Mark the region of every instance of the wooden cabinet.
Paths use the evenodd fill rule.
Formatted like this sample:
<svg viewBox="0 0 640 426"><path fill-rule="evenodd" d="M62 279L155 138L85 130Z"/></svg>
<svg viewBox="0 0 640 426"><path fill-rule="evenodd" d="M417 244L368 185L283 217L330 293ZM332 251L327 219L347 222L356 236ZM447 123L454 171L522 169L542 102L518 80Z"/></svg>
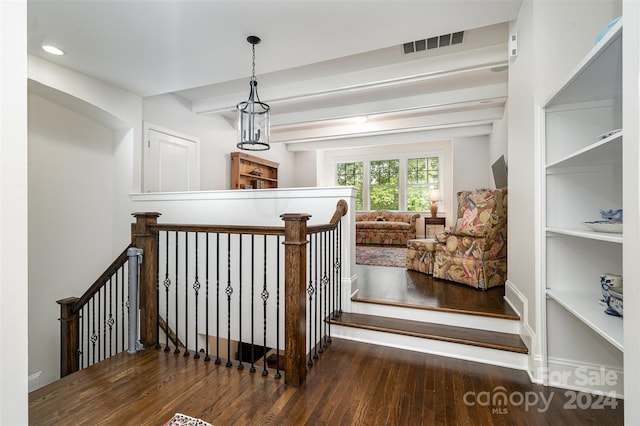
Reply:
<svg viewBox="0 0 640 426"><path fill-rule="evenodd" d="M278 188L278 169L279 163L274 162L254 156L240 152L231 152L231 189L253 189L274 188Z"/></svg>
<svg viewBox="0 0 640 426"><path fill-rule="evenodd" d="M542 204L543 231L542 276L546 315L546 345L547 377L549 385L621 395L623 391L623 318L607 315L601 300L600 276L606 273L622 274L623 234L590 231L582 222L600 220L600 209L622 209L622 141L622 24L618 23L589 53L542 108L543 161ZM606 377L605 383L595 379ZM638 284L625 282L625 286Z"/></svg>

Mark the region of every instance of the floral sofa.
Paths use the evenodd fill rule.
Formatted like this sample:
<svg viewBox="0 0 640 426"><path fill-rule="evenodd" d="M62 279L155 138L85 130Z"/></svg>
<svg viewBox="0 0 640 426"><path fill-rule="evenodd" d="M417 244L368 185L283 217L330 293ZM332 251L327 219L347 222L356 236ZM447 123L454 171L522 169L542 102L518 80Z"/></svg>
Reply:
<svg viewBox="0 0 640 426"><path fill-rule="evenodd" d="M355 226L356 228L356 244L406 245L407 241L416 237L416 221L420 215L416 213L402 213L385 210L378 210L376 211L357 213Z"/></svg>
<svg viewBox="0 0 640 426"><path fill-rule="evenodd" d="M504 285L507 275L507 188L478 191L462 191L457 194L457 218L455 226L450 230L436 235L437 240L434 256L433 276L469 285L479 289L486 289L496 286Z"/></svg>

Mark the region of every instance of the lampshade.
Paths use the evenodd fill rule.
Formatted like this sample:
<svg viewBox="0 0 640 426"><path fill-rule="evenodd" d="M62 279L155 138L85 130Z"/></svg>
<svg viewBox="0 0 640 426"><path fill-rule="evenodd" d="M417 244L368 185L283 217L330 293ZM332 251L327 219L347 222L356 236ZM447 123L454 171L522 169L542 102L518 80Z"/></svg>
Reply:
<svg viewBox="0 0 640 426"><path fill-rule="evenodd" d="M238 103L236 107L237 115L237 147L242 150L256 151L269 150L270 124L270 108L268 104L260 101L257 90L257 81L255 75L255 45L261 42L260 37L250 36L246 39L252 46L252 76L250 82L250 92L248 100Z"/></svg>
<svg viewBox="0 0 640 426"><path fill-rule="evenodd" d="M441 200L440 193L438 189L432 189L429 191L429 195L428 200L432 202L442 201Z"/></svg>

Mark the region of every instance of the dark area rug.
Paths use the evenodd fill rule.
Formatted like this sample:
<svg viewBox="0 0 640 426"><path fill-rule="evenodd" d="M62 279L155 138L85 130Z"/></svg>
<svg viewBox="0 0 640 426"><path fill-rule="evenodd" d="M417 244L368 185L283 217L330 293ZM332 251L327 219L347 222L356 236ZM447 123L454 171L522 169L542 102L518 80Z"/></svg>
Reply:
<svg viewBox="0 0 640 426"><path fill-rule="evenodd" d="M370 246L356 245L356 264L377 266L400 267L404 268L406 264L407 247L389 246Z"/></svg>

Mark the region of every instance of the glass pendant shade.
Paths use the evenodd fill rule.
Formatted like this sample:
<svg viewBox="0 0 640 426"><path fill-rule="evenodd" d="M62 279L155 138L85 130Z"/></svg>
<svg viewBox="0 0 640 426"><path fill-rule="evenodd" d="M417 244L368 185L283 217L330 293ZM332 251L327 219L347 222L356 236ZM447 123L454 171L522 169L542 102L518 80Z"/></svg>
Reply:
<svg viewBox="0 0 640 426"><path fill-rule="evenodd" d="M270 106L260 101L257 92L257 80L251 80L250 85L250 94L248 100L237 104L237 124L238 140L237 147L242 150L258 151L270 149L269 141L270 125Z"/></svg>
<svg viewBox="0 0 640 426"><path fill-rule="evenodd" d="M250 36L246 39L252 46L252 74L250 82L250 92L248 100L237 104L236 108L237 114L237 147L242 150L256 151L269 150L270 126L270 109L269 105L260 101L257 90L257 81L255 77L255 45L261 42L260 37L254 36Z"/></svg>

